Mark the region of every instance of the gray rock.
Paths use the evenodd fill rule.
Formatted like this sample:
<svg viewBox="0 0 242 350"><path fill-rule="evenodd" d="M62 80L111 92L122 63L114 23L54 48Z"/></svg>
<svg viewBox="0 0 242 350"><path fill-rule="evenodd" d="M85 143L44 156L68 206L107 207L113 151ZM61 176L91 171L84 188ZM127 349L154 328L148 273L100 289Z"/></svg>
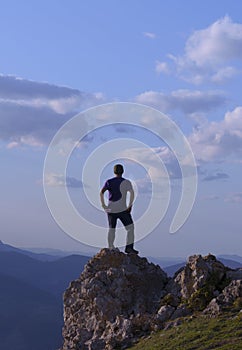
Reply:
<svg viewBox="0 0 242 350"><path fill-rule="evenodd" d="M242 280L234 280L226 287L225 287L221 294L219 294L216 298L212 299L208 306L207 307L204 311L205 314L209 314L212 316L216 316L220 313L227 307L232 306L234 302L238 299L242 298Z"/></svg>
<svg viewBox="0 0 242 350"><path fill-rule="evenodd" d="M175 310L175 308L169 305L165 305L163 306L158 310L157 314L157 318L162 322L164 322L170 319Z"/></svg>
<svg viewBox="0 0 242 350"><path fill-rule="evenodd" d="M64 295L64 323L63 334L64 342L61 350L103 350L124 349L131 345L140 338L148 335L152 332L163 328L167 329L179 325L184 317L191 314L193 310L201 310L212 315L216 315L226 307L232 305L237 299L241 298L241 269L235 270L227 268L212 255L205 256L197 255L189 257L186 266L178 271L173 278L168 278L165 272L157 265L150 263L146 259L133 254L126 255L117 249L103 249L88 262L80 278L72 282Z"/></svg>
<svg viewBox="0 0 242 350"><path fill-rule="evenodd" d="M187 316L191 314L191 310L186 307L188 306L184 305L180 305L175 311L172 315L171 318L172 320L175 319Z"/></svg>
<svg viewBox="0 0 242 350"><path fill-rule="evenodd" d="M166 273L162 271L160 267L148 262L146 258L140 258L139 256L131 254L127 255L117 250L102 249L96 256L89 261L79 279L72 282L64 295L64 325L63 332L64 342L62 350L97 349L113 349L117 347L125 348L141 336L146 335L154 329L159 328L159 321L155 316L159 308L160 300L165 294L165 287L168 281Z"/></svg>
<svg viewBox="0 0 242 350"><path fill-rule="evenodd" d="M196 255L189 257L186 265L176 276L175 274L174 283L178 286L175 288L180 288L180 291L182 298L188 299L196 292L203 287L208 284L215 290L218 284L224 279L226 275L227 269L222 263L216 260L215 256L210 254L207 256L203 257L200 255Z"/></svg>
<svg viewBox="0 0 242 350"><path fill-rule="evenodd" d="M218 304L220 303L218 303L216 298L213 298L203 312L205 314L209 314L210 316L214 316L219 314L220 313L222 308L220 307L222 306Z"/></svg>

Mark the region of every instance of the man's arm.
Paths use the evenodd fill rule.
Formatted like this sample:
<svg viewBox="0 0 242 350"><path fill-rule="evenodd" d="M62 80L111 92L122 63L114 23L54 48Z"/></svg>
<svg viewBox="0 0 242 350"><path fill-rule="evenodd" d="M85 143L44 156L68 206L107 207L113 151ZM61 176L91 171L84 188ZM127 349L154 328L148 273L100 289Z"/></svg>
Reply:
<svg viewBox="0 0 242 350"><path fill-rule="evenodd" d="M107 207L105 203L104 197L104 193L105 193L107 189L103 188L102 188L100 192L100 198L101 204L103 208L103 209L107 209Z"/></svg>
<svg viewBox="0 0 242 350"><path fill-rule="evenodd" d="M132 186L129 191L130 193L129 202L127 210L130 212L131 212L133 203L134 201L134 191Z"/></svg>

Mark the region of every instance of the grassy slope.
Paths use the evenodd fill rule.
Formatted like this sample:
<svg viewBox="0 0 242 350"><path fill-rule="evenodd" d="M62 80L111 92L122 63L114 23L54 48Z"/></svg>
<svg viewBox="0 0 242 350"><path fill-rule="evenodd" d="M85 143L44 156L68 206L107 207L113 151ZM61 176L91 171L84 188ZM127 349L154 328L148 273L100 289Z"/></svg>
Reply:
<svg viewBox="0 0 242 350"><path fill-rule="evenodd" d="M242 350L242 312L238 313L229 312L217 318L210 318L202 316L198 316L192 319L187 318L180 326L174 327L165 331L164 330L153 334L149 337L142 340L130 349L137 350L196 350L220 349L223 350Z"/></svg>

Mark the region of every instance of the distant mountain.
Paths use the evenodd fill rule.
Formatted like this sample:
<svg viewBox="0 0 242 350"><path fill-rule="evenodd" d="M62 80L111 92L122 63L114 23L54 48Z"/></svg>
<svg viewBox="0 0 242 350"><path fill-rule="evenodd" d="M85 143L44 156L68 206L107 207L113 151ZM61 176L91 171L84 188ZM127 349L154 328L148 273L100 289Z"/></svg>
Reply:
<svg viewBox="0 0 242 350"><path fill-rule="evenodd" d="M237 255L220 255L219 254L218 259L222 259L231 260L238 262L241 264L242 264L242 257Z"/></svg>
<svg viewBox="0 0 242 350"><path fill-rule="evenodd" d="M242 268L242 263L240 263L240 262L229 259L225 259L220 257L220 258L217 259L220 261L226 266L233 269Z"/></svg>
<svg viewBox="0 0 242 350"><path fill-rule="evenodd" d="M9 252L0 252L0 273L14 277L41 289L60 297L66 288L67 288L70 281L79 276L83 269L89 258L77 255L72 255L53 261L44 261L37 260L18 252L11 251Z"/></svg>
<svg viewBox="0 0 242 350"><path fill-rule="evenodd" d="M148 261L154 262L153 263L158 265L163 269L170 266L182 263L185 263L185 258L180 257L176 258L166 257L148 257Z"/></svg>
<svg viewBox="0 0 242 350"><path fill-rule="evenodd" d="M0 246L0 328L1 350L55 350L60 346L61 340L61 332L63 321L63 314L62 297L63 293L73 279L78 278L90 257L78 255L72 255L64 257L53 257L54 259L46 259L46 254L38 254L32 253L1 243Z"/></svg>
<svg viewBox="0 0 242 350"><path fill-rule="evenodd" d="M59 303L54 296L16 278L0 274L0 328L1 350L8 350L12 349L17 350L55 350L61 343L61 330L63 322L62 309Z"/></svg>
<svg viewBox="0 0 242 350"><path fill-rule="evenodd" d="M44 253L36 253L23 249L17 248L7 244L4 244L0 239L0 252L14 252L21 253L25 255L33 258L38 260L45 261L53 261L59 258L58 256L48 254Z"/></svg>
<svg viewBox="0 0 242 350"><path fill-rule="evenodd" d="M163 269L167 274L169 277L173 277L176 272L185 266L186 263L185 262L183 263L177 264L169 266L164 267Z"/></svg>
<svg viewBox="0 0 242 350"><path fill-rule="evenodd" d="M75 250L71 251L68 250L68 251L58 249L48 248L43 248L37 247L39 248L28 247L23 249L26 250L36 254L43 254L52 256L62 257L70 255L74 255L91 256L95 255L97 253L98 249L95 249L84 251Z"/></svg>

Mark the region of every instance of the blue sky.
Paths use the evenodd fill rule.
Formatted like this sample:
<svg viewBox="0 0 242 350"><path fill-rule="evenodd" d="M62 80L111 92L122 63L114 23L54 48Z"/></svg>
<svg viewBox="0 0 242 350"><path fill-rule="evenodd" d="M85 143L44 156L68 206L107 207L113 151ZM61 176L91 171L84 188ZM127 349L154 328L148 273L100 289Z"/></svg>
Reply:
<svg viewBox="0 0 242 350"><path fill-rule="evenodd" d="M48 247L71 250L92 251L91 247L87 247L73 240L59 228L53 219L46 204L42 184L42 177L45 155L51 139L61 126L73 116L87 108L114 101L135 102L153 107L168 115L179 127L189 141L197 162L198 172L198 188L196 200L190 216L178 233L169 235L169 227L181 192L180 175L177 165L155 137L146 132L127 128L94 132L72 156L68 170L68 184L70 195L77 208L87 217L95 216L98 222L105 226L106 219L103 213L97 210L94 214L86 204L81 187L82 166L93 150L113 138L128 137L144 141L159 154L167 167L172 183L171 203L167 214L155 231L136 244L143 255L166 256L185 256L195 253L242 254L241 217L242 193L241 183L242 169L242 105L241 94L242 72L242 1L179 1L147 1L129 0L117 1L98 0L82 1L11 1L1 1L0 26L1 49L0 62L0 146L1 168L1 238L4 242L22 247ZM126 162L126 175L141 185L134 211L135 218L142 214L149 200L149 194L144 184L140 181L142 170L139 165ZM49 181L49 186L63 186L63 178L57 175ZM100 175L100 184L108 176L112 177L111 164ZM144 161L140 152L138 161Z"/></svg>

